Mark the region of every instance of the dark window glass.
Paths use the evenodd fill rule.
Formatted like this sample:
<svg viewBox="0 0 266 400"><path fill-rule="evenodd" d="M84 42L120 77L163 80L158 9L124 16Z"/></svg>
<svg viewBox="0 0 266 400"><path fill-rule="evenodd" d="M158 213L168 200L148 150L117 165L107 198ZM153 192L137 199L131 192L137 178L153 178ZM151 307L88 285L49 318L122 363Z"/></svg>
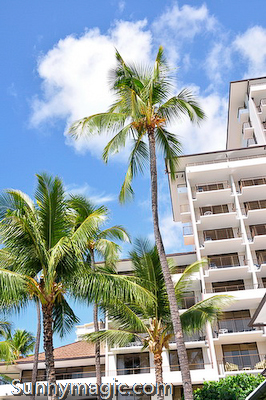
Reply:
<svg viewBox="0 0 266 400"><path fill-rule="evenodd" d="M203 358L202 349L200 348L194 348L192 349L187 349L187 353L189 365L189 368L192 370L199 369L203 369L204 367L204 362ZM173 371L180 371L180 367L178 358L177 353L177 351L173 350L169 352L170 370Z"/></svg>
<svg viewBox="0 0 266 400"><path fill-rule="evenodd" d="M148 373L150 372L149 355L148 353L142 353L140 354L118 354L117 357L117 374L120 375L138 374L143 373Z"/></svg>

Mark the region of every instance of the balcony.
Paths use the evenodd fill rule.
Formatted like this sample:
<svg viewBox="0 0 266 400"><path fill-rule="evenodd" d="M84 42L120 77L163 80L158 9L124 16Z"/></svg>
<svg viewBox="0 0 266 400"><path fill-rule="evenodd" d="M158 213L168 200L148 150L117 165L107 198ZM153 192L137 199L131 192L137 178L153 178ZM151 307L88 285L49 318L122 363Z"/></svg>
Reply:
<svg viewBox="0 0 266 400"><path fill-rule="evenodd" d="M228 205L224 204L224 205L200 207L199 212L200 210L200 218L197 222L200 226L200 228L205 230L208 229L221 228L232 227L236 227L239 225L234 208L232 208L232 211L229 211ZM226 213L226 218L225 216Z"/></svg>
<svg viewBox="0 0 266 400"><path fill-rule="evenodd" d="M233 280L238 279L240 275L241 277L246 279L250 279L250 273L248 265L244 262L240 262L239 258L237 253L232 253L230 254L226 254L218 256L217 255L209 257L209 262L206 270L205 271L205 282L215 282L224 280L224 277L227 276Z"/></svg>
<svg viewBox="0 0 266 400"><path fill-rule="evenodd" d="M231 189L228 181L225 182L208 184L197 185L193 193L197 206L201 207L206 205L206 204L210 205L225 204L232 202L230 197L231 195Z"/></svg>
<svg viewBox="0 0 266 400"><path fill-rule="evenodd" d="M252 250L256 250L265 248L266 238L266 224L259 224L257 225L250 225L250 229L251 237L252 242L250 246Z"/></svg>
<svg viewBox="0 0 266 400"><path fill-rule="evenodd" d="M257 177L250 179L244 179L240 180L239 184L241 195L241 201L246 202L254 200L264 200L265 198L266 183L266 179L263 175L263 177Z"/></svg>
<svg viewBox="0 0 266 400"><path fill-rule="evenodd" d="M232 228L223 228L219 229L205 230L203 232L204 242L201 246L201 255L206 256L219 253L234 252L241 252L242 248L242 243L243 241L240 232L238 232L238 237L234 237L234 233Z"/></svg>
<svg viewBox="0 0 266 400"><path fill-rule="evenodd" d="M252 127L250 122L244 122L242 126L242 132L244 140L248 140L252 138L253 138L254 132L254 128Z"/></svg>
<svg viewBox="0 0 266 400"><path fill-rule="evenodd" d="M262 372L266 367L265 354L252 353L254 354L247 354L226 356L222 361L218 361L220 372L221 374L228 373L230 374L239 372L258 371Z"/></svg>
<svg viewBox="0 0 266 400"><path fill-rule="evenodd" d="M250 316L249 318L235 319L226 319L218 321L218 324L215 326L214 331L215 337L218 337L218 335L223 334L235 333L240 332L248 332L256 330L256 328L249 327L248 325L251 319Z"/></svg>
<svg viewBox="0 0 266 400"><path fill-rule="evenodd" d="M251 225L256 225L261 223L262 222L266 222L266 201L265 199L263 200L258 200L254 201L244 202L244 210L242 207L242 214L248 219L248 223Z"/></svg>

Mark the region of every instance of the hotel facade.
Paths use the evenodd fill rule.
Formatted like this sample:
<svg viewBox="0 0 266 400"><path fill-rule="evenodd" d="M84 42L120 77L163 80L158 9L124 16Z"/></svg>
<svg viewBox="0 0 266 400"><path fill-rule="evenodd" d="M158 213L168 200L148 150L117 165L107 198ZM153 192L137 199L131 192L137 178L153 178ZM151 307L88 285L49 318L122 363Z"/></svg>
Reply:
<svg viewBox="0 0 266 400"><path fill-rule="evenodd" d="M230 86L227 139L226 150L181 156L174 180L169 179L169 184L174 221L183 224L184 243L189 246L189 252L169 255L175 262L178 267L177 272L181 273L187 265L204 257L208 259L208 263L192 278L191 285L182 304L182 312L196 302L217 294L230 294L235 299L215 326L207 325L204 330L190 337L185 337L193 385L198 386L205 381L214 380L243 372L258 374L265 370L266 340L266 327L250 326L250 322L266 291L266 78L232 82ZM141 343L135 342L126 347L105 347L102 351L102 366L103 382L127 383L130 387L135 383L155 383L155 375L153 357L148 351L141 351ZM78 341L75 343L55 350L55 363L58 382L85 382L96 383L92 345ZM164 382L172 383L175 388L173 395L174 400L181 399L182 387L181 374L173 340L168 350L163 351L163 372ZM33 358L28 357L7 368L1 364L0 372L25 382L30 381ZM10 385L0 385L0 400L12 397L11 391L15 389ZM77 327L77 340L93 329L92 323ZM129 260L120 260L118 268L120 272L130 273L132 267ZM45 369L43 356L41 356L39 379L45 382ZM106 320L103 324L107 328L110 321Z"/></svg>

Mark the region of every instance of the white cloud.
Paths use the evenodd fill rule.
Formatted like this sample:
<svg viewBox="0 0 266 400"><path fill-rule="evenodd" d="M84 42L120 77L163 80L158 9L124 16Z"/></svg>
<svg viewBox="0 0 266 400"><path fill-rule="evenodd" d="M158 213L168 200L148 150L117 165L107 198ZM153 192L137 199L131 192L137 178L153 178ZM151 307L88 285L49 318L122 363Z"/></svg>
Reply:
<svg viewBox="0 0 266 400"><path fill-rule="evenodd" d="M250 28L243 33L237 36L232 45L233 49L234 50L240 53L244 61L248 63L246 72L244 76L246 78L252 78L266 75L266 29L259 26L255 26Z"/></svg>
<svg viewBox="0 0 266 400"><path fill-rule="evenodd" d="M65 186L66 193L74 195L82 195L88 197L93 203L102 205L115 200L117 196L111 194L107 194L104 192L100 193L96 192L98 191L86 183L84 183L84 184L80 186L76 184L70 184Z"/></svg>
<svg viewBox="0 0 266 400"><path fill-rule="evenodd" d="M152 40L151 34L146 28L146 20L134 22L128 22L122 21L116 22L106 35L101 34L98 28L89 30L79 37L69 36L61 40L45 55L39 59L38 72L42 80L42 86L43 98L34 98L31 123L34 127L44 122L51 121L58 118L67 120L67 125L75 120L94 113L105 111L112 102L112 97L108 85L108 73L115 64L115 46L126 60L137 60L145 63L150 61L151 44ZM73 144L77 151L84 152L89 149L94 155L99 155L108 139L103 135L94 137L89 140L83 138L73 143L68 137L68 143Z"/></svg>
<svg viewBox="0 0 266 400"><path fill-rule="evenodd" d="M232 61L231 59L232 55L232 51L231 47L226 44L226 41L222 41L215 42L212 48L207 56L205 63L205 67L206 73L211 83L209 90L215 88L223 82L223 77L225 73L225 70L229 70L232 66Z"/></svg>
<svg viewBox="0 0 266 400"><path fill-rule="evenodd" d="M120 0L118 4L118 8L121 13L124 11L126 3L124 0Z"/></svg>
<svg viewBox="0 0 266 400"><path fill-rule="evenodd" d="M227 116L227 111L228 103L226 98L222 98L217 94L211 94L207 95L197 95L198 100L206 115L206 119L199 124L201 125L193 125L187 117L178 124L172 126L171 131L177 134L182 145L183 154L190 154L225 149ZM192 88L193 92L197 94L197 88Z"/></svg>
<svg viewBox="0 0 266 400"><path fill-rule="evenodd" d="M189 5L185 5L180 8L176 2L172 7L167 9L160 17L155 20L152 26L155 38L155 40L161 44L166 45L172 64L179 60L181 47L185 47L187 41L193 41L196 35L200 34L200 33L212 31L216 29L218 23L214 16L210 15L209 11L205 4L199 7L194 7Z"/></svg>
<svg viewBox="0 0 266 400"><path fill-rule="evenodd" d="M164 215L160 217L160 229L166 253L189 251L185 246L183 237L182 224L173 221L173 217L171 213ZM154 243L154 237L153 232L147 236Z"/></svg>

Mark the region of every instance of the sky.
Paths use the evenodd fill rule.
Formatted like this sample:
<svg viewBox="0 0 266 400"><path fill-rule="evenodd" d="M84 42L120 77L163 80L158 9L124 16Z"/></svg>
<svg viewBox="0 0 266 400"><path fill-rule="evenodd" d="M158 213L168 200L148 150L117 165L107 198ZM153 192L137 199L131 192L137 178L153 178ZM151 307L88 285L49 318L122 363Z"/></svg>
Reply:
<svg viewBox="0 0 266 400"><path fill-rule="evenodd" d="M178 136L183 145L183 154L225 149L229 81L266 76L266 51L265 0L218 0L196 1L144 0L26 0L0 0L0 42L1 56L0 71L1 115L1 169L0 190L11 188L19 189L34 197L36 174L44 171L61 177L68 192L85 194L98 204L104 204L110 208L110 220L107 226L117 224L124 225L133 238L143 236L153 238L153 232L150 208L149 179L148 171L134 181L135 201L120 207L117 198L126 169L128 150L113 157L106 166L101 159L101 152L110 137L102 136L74 142L67 135L69 125L76 119L106 110L113 100L108 85L108 72L115 64L114 53L117 48L125 60L140 63L153 63L159 45L163 45L169 62L177 78L176 92L187 86L196 94L208 118L199 126L193 126L185 120L170 128ZM159 177L160 224L167 253L190 250L183 245L181 224L173 223L167 178L162 157L158 163ZM18 316L11 316L14 326L35 332L35 309L29 307ZM73 304L82 324L92 319L91 309ZM74 330L62 340L55 336L55 346L72 342L76 339ZM130 247L124 246L121 256L126 257Z"/></svg>

